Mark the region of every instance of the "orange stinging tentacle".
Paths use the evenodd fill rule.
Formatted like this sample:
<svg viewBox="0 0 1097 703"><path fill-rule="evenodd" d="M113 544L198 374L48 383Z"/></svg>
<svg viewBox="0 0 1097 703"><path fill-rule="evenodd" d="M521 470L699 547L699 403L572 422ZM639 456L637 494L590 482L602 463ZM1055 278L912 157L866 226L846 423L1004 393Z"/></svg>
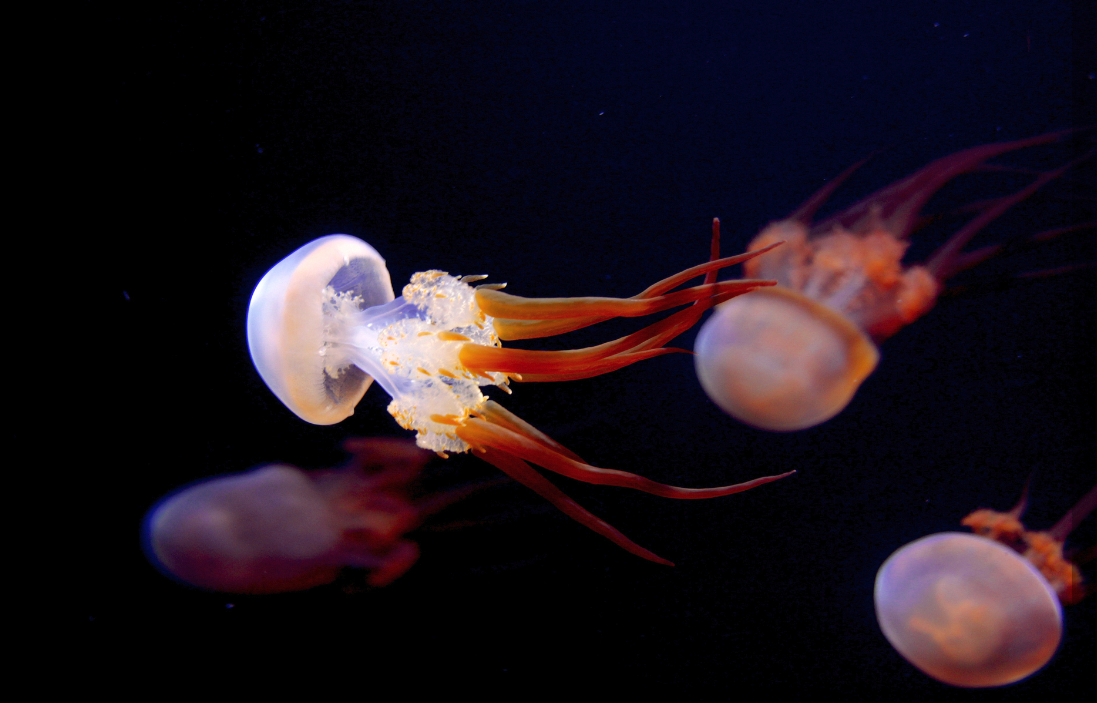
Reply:
<svg viewBox="0 0 1097 703"><path fill-rule="evenodd" d="M488 288L481 288L476 291L476 302L485 314L498 318L521 320L556 320L581 317L637 317L651 314L708 297L733 291L748 291L763 285L773 285L773 282L748 279L705 285L654 297L624 299L596 297L530 299L512 295Z"/></svg>
<svg viewBox="0 0 1097 703"><path fill-rule="evenodd" d="M699 300L694 307L674 314L663 320L617 340L581 349L557 351L537 351L512 349L469 344L462 347L459 358L465 367L474 371L492 371L516 373L563 373L588 367L597 362L614 356L658 347L676 336L693 324L702 311L738 293ZM645 356L632 359L631 363L649 357ZM609 371L621 367L614 366Z"/></svg>
<svg viewBox="0 0 1097 703"><path fill-rule="evenodd" d="M549 319L530 317L515 319L503 314L494 315L494 327L501 340L508 341L549 337L588 327L620 315L583 315L573 312L571 317ZM756 257L783 243L779 242L741 255L720 259L719 254L720 231L718 218L714 218L710 261L691 268L655 283L640 293L625 300L647 300L657 297L697 276L704 275L702 286L715 284L718 270ZM485 298L492 297L496 303L532 302L531 300L509 295L494 295L486 293ZM547 299L555 304L564 304L568 301L613 300L617 299ZM754 285L772 285L774 283L757 281ZM737 292L748 292L754 288L744 289Z"/></svg>
<svg viewBox="0 0 1097 703"><path fill-rule="evenodd" d="M627 354L599 355L583 350L559 351L540 351L511 349L472 344L466 344L459 352L460 361L471 372L497 372L522 374L524 380L526 373L549 373L592 372L591 377L611 372L645 359L672 353L689 353L684 350L669 348L651 349Z"/></svg>
<svg viewBox="0 0 1097 703"><path fill-rule="evenodd" d="M494 401L488 400L481 409L481 413L485 419L494 424L524 435L529 438L558 453L568 457L578 462L585 463L581 457L549 437L502 406Z"/></svg>
<svg viewBox="0 0 1097 703"><path fill-rule="evenodd" d="M710 244L710 262L720 260L720 222L719 218L713 218L712 229L712 236ZM704 284L711 284L716 282L717 276L717 271L712 271L705 274L703 281Z"/></svg>
<svg viewBox="0 0 1097 703"><path fill-rule="evenodd" d="M690 307L672 315L661 321L650 326L641 331L648 332L649 338L630 350L634 352L662 345L680 335L694 325L705 311L742 294L738 292L728 293L697 301Z"/></svg>
<svg viewBox="0 0 1097 703"><path fill-rule="evenodd" d="M1012 206L1032 195L1036 191L1074 166L1097 155L1097 150L1093 150L1059 168L1039 175L1032 183L1012 194L996 200L993 204L955 233L936 251L926 263L926 268L939 280L943 280L963 270L955 266L956 259L961 255L961 251L976 234Z"/></svg>
<svg viewBox="0 0 1097 703"><path fill-rule="evenodd" d="M522 460L504 451L491 448L485 448L476 452L482 459L542 496L569 517L608 539L632 554L656 563L673 566L673 563L636 544L618 530L578 504Z"/></svg>
<svg viewBox="0 0 1097 703"><path fill-rule="evenodd" d="M708 274L713 273L719 270L754 258L784 243L776 242L765 247L742 254L721 259L716 259L690 268L657 282L633 298L636 299L645 299L659 296L694 277L706 275L705 284L713 283L716 279L708 280ZM713 245L718 248L719 236L719 230L718 219L714 219Z"/></svg>
<svg viewBox="0 0 1097 703"><path fill-rule="evenodd" d="M740 294L735 292L697 301L694 305L632 334L614 341L583 349L550 352L518 350L503 348L491 348L480 345L467 345L459 352L462 363L472 371L496 371L522 374L521 382L552 382L583 379L614 371L636 362L666 353L683 350L661 349L662 345L681 334L695 324L704 311Z"/></svg>
<svg viewBox="0 0 1097 703"><path fill-rule="evenodd" d="M763 477L739 484L712 488L684 488L662 484L628 472L596 467L568 458L550 450L537 442L509 429L493 424L486 419L472 418L456 430L456 435L474 447L493 447L557 473L578 480L597 485L611 485L631 488L663 497L678 499L704 499L734 494L791 475L795 471L773 476Z"/></svg>
<svg viewBox="0 0 1097 703"><path fill-rule="evenodd" d="M561 334L605 321L610 317L585 317L554 320L537 321L533 320L516 320L497 318L494 321L495 330L500 339L507 341L547 337ZM758 281L740 281L734 283L749 283L749 286L728 286L724 292L696 300L691 311L681 311L667 320L674 319L681 328L677 334L670 335L665 339L672 339L693 324L697 319L685 324L687 318L696 318L702 312L713 306L742 294L747 293L762 287L775 285L774 281L762 280ZM718 284L712 288L719 288L725 284ZM640 331L650 330L651 326Z"/></svg>
<svg viewBox="0 0 1097 703"><path fill-rule="evenodd" d="M594 325L612 319L608 317L580 317L555 320L515 320L503 318L494 318L493 325L496 333L502 341L513 341L525 339L536 339L559 335Z"/></svg>

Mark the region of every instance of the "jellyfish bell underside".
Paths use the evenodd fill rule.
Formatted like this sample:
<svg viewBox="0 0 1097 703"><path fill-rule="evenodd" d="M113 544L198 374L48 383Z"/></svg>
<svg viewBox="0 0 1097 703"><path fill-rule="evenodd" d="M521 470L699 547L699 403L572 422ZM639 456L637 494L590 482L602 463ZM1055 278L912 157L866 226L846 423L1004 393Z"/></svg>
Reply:
<svg viewBox="0 0 1097 703"><path fill-rule="evenodd" d="M1055 653L1062 636L1062 608L1052 588L1030 563L1007 547L980 536L958 533L933 534L908 544L891 555L878 572L874 593L878 623L886 638L905 659L940 682L963 687L995 687L1019 681L1043 667Z"/></svg>
<svg viewBox="0 0 1097 703"><path fill-rule="evenodd" d="M698 378L707 395L726 412L753 427L775 431L798 431L826 421L846 407L862 382L871 374L880 358L876 346L866 334L838 312L786 288L775 287L758 290L721 304L699 331L695 345L695 364Z"/></svg>
<svg viewBox="0 0 1097 703"><path fill-rule="evenodd" d="M340 295L366 309L394 301L395 296L384 260L376 250L361 239L346 234L332 234L314 240L296 250L271 269L257 285L250 303L247 324L249 350L258 371L266 384L287 407L302 419L314 424L333 424L349 417L374 379L353 365L343 364L337 369L329 368L330 360L318 354L316 340L321 339L325 325L325 300ZM317 280L327 282L324 286L315 285Z"/></svg>

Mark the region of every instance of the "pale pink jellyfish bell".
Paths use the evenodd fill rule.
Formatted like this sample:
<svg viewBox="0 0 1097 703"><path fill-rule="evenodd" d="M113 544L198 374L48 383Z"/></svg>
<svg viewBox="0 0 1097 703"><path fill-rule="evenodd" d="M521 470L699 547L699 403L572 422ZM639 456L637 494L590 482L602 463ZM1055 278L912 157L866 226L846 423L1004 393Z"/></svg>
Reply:
<svg viewBox="0 0 1097 703"><path fill-rule="evenodd" d="M789 218L768 225L747 247L752 251L783 241L785 246L743 263L746 276L776 280L779 284L721 304L700 330L695 345L697 374L706 393L723 410L749 425L773 431L796 431L820 424L843 410L880 360L876 344L931 310L946 279L1002 250L995 245L964 254L961 249L987 224L1078 161L1037 176L1026 188L971 207L979 213L961 228L924 264L902 265L910 234L921 224L920 210L934 193L956 176L981 169L987 160L1007 152L1060 139L1066 133L1054 133L1016 141L974 147L940 159L820 223L811 224L814 213L859 163L820 190Z"/></svg>
<svg viewBox="0 0 1097 703"><path fill-rule="evenodd" d="M408 570L418 558L418 546L404 536L434 509L429 501L417 504L408 499L407 489L430 455L404 440L349 440L346 446L354 454L351 464L345 468L310 472L280 464L264 466L248 472L204 481L172 494L151 509L145 521L144 542L149 557L161 570L180 581L209 590L257 594L302 590L333 581L345 566L369 570L365 582L376 587L388 584Z"/></svg>
<svg viewBox="0 0 1097 703"><path fill-rule="evenodd" d="M314 424L334 424L350 416L372 382L372 377L338 353L340 345L324 341L344 332L333 328L333 309L352 303L363 308L377 308L395 299L389 272L381 255L365 241L345 234L332 234L309 242L281 261L262 278L252 295L247 321L247 334L250 353L263 380L283 403L299 417Z"/></svg>
<svg viewBox="0 0 1097 703"><path fill-rule="evenodd" d="M877 574L874 597L878 622L886 638L904 658L932 677L947 684L965 687L988 687L1009 684L1033 674L1050 660L1061 642L1063 625L1060 601L1067 604L1079 601L1084 593L1078 569L1063 557L1062 546L1067 533L1097 504L1097 486L1048 532L1026 531L1019 519L1025 499L1009 514L980 509L963 520L979 534L945 533L930 535L902 547L887 559Z"/></svg>

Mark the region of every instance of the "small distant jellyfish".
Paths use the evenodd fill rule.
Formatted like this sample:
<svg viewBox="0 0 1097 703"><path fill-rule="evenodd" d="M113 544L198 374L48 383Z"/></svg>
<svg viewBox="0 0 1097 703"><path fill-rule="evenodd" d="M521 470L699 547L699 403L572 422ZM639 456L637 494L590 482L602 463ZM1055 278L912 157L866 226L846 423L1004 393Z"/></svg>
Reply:
<svg viewBox="0 0 1097 703"><path fill-rule="evenodd" d="M306 244L275 265L257 284L248 310L247 341L257 371L274 394L301 419L314 424L333 424L348 418L374 380L391 398L387 410L403 428L416 432L416 445L443 455L470 451L542 496L567 515L635 555L666 566L672 563L639 545L565 495L530 464L588 483L625 487L673 499L703 499L730 495L788 476L791 472L713 488L686 488L659 483L629 472L594 466L487 397L481 390L490 386L508 394L510 382L557 382L598 376L656 356L685 351L663 346L695 324L710 307L774 283L762 280L715 281L718 270L764 254L779 243L736 257L719 258L719 223L714 223L709 261L663 279L629 299L597 297L529 299L501 292L504 284L469 285L487 278L481 275L457 277L438 270L421 271L395 296L383 257L366 242L345 234L328 235ZM619 317L641 317L678 307L685 308L620 339L584 349L544 351L504 348L501 341L551 337ZM674 290L698 276L702 283L682 290Z"/></svg>
<svg viewBox="0 0 1097 703"><path fill-rule="evenodd" d="M1027 531L1020 520L1026 498L1007 514L981 508L961 521L976 534L946 533L931 535L904 546L889 557L878 572L874 591L877 620L886 638L904 658L930 676L946 684L964 687L991 687L1013 683L1034 673L1050 661L1062 638L1062 604L1074 604L1086 593L1079 570L1063 556L1063 540L1097 505L1097 485L1048 532Z"/></svg>
<svg viewBox="0 0 1097 703"><path fill-rule="evenodd" d="M366 584L384 587L406 572L418 560L419 548L405 535L446 501L433 498L417 504L409 500L408 489L430 455L404 440L356 439L345 443L353 458L345 468L308 472L282 464L264 466L245 473L200 482L168 497L151 510L145 521L144 541L147 553L159 568L176 579L204 589L233 593L262 594L303 590L334 581L344 566L367 570Z"/></svg>
<svg viewBox="0 0 1097 703"><path fill-rule="evenodd" d="M743 263L747 277L777 280L778 286L758 290L720 305L697 334L695 363L699 381L711 400L733 417L757 428L774 431L797 431L818 425L842 411L879 362L877 344L931 310L946 279L1002 251L1000 244L963 253L964 246L987 224L1092 153L1052 171L1038 174L1029 185L1014 193L971 206L977 213L923 264L904 266L902 262L910 235L925 222L919 213L930 197L956 176L986 168L987 160L1015 150L1056 141L1066 134L1062 131L1021 140L978 146L934 161L912 175L882 189L840 213L817 224L810 223L816 211L860 164L851 168L816 193L789 218L768 225L747 247L751 252L783 241L785 245L769 254Z"/></svg>

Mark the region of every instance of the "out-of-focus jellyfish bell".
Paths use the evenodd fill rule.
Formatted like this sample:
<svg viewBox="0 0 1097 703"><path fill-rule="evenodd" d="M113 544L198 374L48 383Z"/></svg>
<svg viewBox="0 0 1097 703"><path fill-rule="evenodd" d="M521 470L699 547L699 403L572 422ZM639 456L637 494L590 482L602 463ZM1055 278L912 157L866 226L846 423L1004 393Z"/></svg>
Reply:
<svg viewBox="0 0 1097 703"><path fill-rule="evenodd" d="M958 175L980 169L988 159L1017 149L1055 141L1063 136L1062 132L1017 141L979 146L936 160L909 177L887 187L819 224L810 223L815 212L860 163L825 186L787 219L769 224L747 247L753 251L782 241L786 244L769 254L743 263L748 277L775 279L779 284L721 304L697 334L695 363L699 380L710 399L732 416L759 429L790 431L806 429L829 419L845 408L862 382L873 372L879 358L876 344L931 310L945 279L1002 250L1000 244L964 254L961 250L988 223L1077 162L1038 175L1026 188L972 207L979 213L953 235L925 264L902 266L910 235L921 223L920 210L934 193Z"/></svg>
<svg viewBox="0 0 1097 703"><path fill-rule="evenodd" d="M343 567L368 569L367 584L385 586L412 567L419 554L417 545L403 536L440 504L413 504L407 497L408 484L416 477L430 455L404 440L348 440L346 447L354 453L352 463L344 468L307 473L287 465L269 465L244 473L202 482L169 496L152 509L146 519L144 539L149 558L169 575L192 585L211 590L255 594L302 590L333 581Z"/></svg>
<svg viewBox="0 0 1097 703"><path fill-rule="evenodd" d="M874 343L854 324L833 309L785 289L775 287L756 291L737 305L723 304L700 330L695 343L695 363L699 381L710 398L731 415L754 426L775 431L793 431L810 427L830 419L849 403L860 384L874 369L880 356Z"/></svg>
<svg viewBox="0 0 1097 703"><path fill-rule="evenodd" d="M1062 544L1067 532L1093 508L1097 495L1097 486L1049 532L1030 532L1018 521L1025 499L1010 513L977 510L962 521L979 534L945 533L930 535L902 547L887 559L877 574L874 597L878 622L886 638L904 658L932 677L947 684L965 687L988 687L1009 684L1031 675L1050 661L1062 638L1062 610L1059 602L1074 603L1082 597L1081 577L1075 566L1062 557Z"/></svg>
<svg viewBox="0 0 1097 703"><path fill-rule="evenodd" d="M934 678L956 686L981 687L1008 684L1030 675L1049 661L1057 648L1062 634L1062 609L1051 587L1031 564L1008 548L978 536L959 533L942 533L921 538L893 554L880 569L875 588L879 624L890 643L909 661Z"/></svg>

